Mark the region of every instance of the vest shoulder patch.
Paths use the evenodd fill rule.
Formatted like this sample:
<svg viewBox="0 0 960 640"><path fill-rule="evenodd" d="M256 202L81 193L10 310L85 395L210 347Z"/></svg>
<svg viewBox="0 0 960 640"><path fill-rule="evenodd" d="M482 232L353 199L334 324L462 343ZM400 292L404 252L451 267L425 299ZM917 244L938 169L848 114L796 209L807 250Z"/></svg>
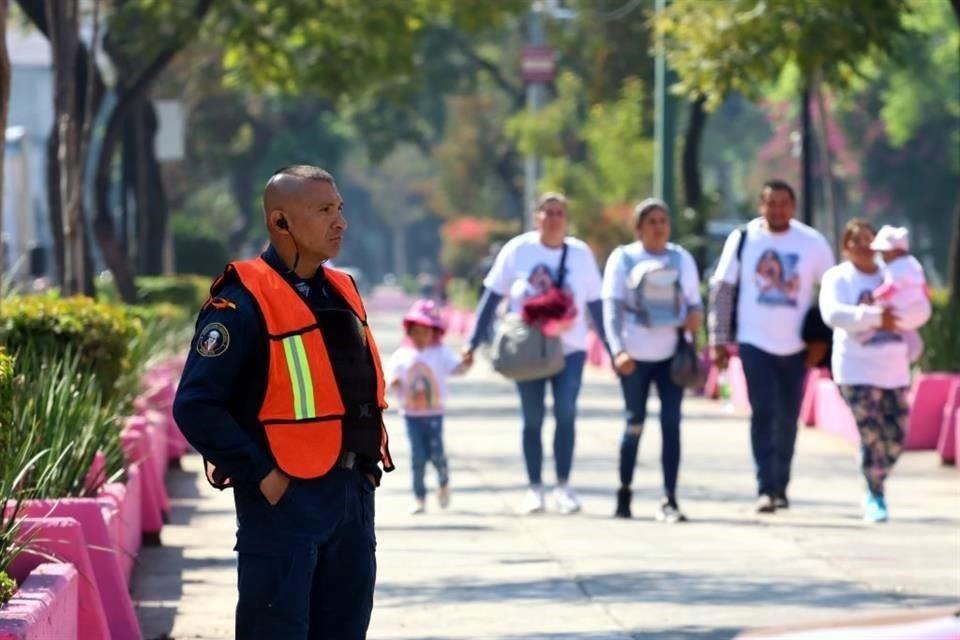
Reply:
<svg viewBox="0 0 960 640"><path fill-rule="evenodd" d="M230 335L228 330L222 323L216 322L206 324L200 332L197 340L196 351L200 356L210 358L220 356L228 350L230 343Z"/></svg>

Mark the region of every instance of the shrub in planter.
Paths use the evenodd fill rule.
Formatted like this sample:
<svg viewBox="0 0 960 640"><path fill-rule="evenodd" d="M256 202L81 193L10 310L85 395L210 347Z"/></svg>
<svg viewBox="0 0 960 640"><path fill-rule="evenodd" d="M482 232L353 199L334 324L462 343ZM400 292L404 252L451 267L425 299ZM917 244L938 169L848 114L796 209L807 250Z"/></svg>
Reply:
<svg viewBox="0 0 960 640"><path fill-rule="evenodd" d="M166 303L183 308L192 314L196 314L207 299L213 277L198 275L178 275L174 276L143 276L136 279L139 303L149 305L154 305L160 303ZM227 262L220 265L217 275L222 271Z"/></svg>
<svg viewBox="0 0 960 640"><path fill-rule="evenodd" d="M5 353L2 347L0 347L0 434L8 427L10 420L10 414L13 403L13 359Z"/></svg>
<svg viewBox="0 0 960 640"><path fill-rule="evenodd" d="M96 497L102 484L119 480L123 476L124 464L116 407L105 400L97 380L77 357L63 357L57 361L17 359L17 402L13 406L9 431L11 437L3 439L0 460L21 458L32 461L30 470L24 477L23 486L31 487L30 498ZM89 474L99 451L105 460L98 478L90 478Z"/></svg>
<svg viewBox="0 0 960 640"><path fill-rule="evenodd" d="M32 362L61 359L68 354L76 354L81 367L95 374L102 390L108 398L112 395L117 379L128 365L127 357L130 340L142 332L141 322L125 313L122 307L99 302L83 297L59 298L51 296L15 296L6 298L3 303L3 314L0 318L0 342L9 353Z"/></svg>
<svg viewBox="0 0 960 640"><path fill-rule="evenodd" d="M16 590L16 582L4 571L0 571L0 607L6 604L12 597Z"/></svg>
<svg viewBox="0 0 960 640"><path fill-rule="evenodd" d="M930 320L920 331L922 337L924 341L924 351L918 365L923 372L960 372L960 309L950 307L947 290L933 292L933 314Z"/></svg>

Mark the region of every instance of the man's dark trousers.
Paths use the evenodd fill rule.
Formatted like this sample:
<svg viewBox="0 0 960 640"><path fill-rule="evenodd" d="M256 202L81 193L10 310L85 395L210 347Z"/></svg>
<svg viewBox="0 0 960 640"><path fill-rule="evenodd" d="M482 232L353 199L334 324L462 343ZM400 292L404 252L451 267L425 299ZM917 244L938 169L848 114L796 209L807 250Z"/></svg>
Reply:
<svg viewBox="0 0 960 640"><path fill-rule="evenodd" d="M238 515L238 601L236 615L236 639L241 640L360 640L365 638L371 615L376 574L374 519L374 487L368 478L354 470L335 468L324 477L310 481L294 480L276 505L271 507L256 487L238 487L235 491Z"/></svg>
<svg viewBox="0 0 960 640"><path fill-rule="evenodd" d="M751 419L751 440L757 478L759 495L785 496L790 479L791 465L794 451L806 372L804 352L783 356L772 354L751 345L741 343L738 348L746 380L752 412Z"/></svg>

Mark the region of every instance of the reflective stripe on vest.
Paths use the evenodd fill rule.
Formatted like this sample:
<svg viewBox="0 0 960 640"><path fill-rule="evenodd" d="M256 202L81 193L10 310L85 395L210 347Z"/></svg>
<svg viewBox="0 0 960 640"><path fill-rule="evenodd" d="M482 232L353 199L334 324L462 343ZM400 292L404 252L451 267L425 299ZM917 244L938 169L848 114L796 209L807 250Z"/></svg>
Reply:
<svg viewBox="0 0 960 640"><path fill-rule="evenodd" d="M269 344L267 387L258 417L264 428L271 451L279 467L292 477L313 478L326 474L335 464L341 453L343 418L346 412L322 335L312 310L288 282L261 258L230 263L227 270L233 270L256 301L266 324ZM326 277L363 323L368 345L376 372L378 405L385 409L383 373L378 352L369 329L361 299L348 275L331 269L325 269ZM386 448L386 430L382 427L381 448L384 452L384 468L393 468Z"/></svg>

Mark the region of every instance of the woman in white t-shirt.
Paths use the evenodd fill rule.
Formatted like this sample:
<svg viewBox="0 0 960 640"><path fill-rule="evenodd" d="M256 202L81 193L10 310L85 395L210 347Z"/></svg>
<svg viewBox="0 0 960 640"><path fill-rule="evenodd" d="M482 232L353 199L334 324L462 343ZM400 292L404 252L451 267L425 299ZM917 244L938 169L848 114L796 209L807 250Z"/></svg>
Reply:
<svg viewBox="0 0 960 640"><path fill-rule="evenodd" d="M580 510L580 505L569 483L574 451L576 409L585 359L588 313L596 331L602 336L602 311L600 299L601 278L593 252L583 241L566 236L568 220L567 201L561 194L547 193L539 199L536 220L539 229L516 236L502 248L484 282L484 292L479 303L475 328L463 353L464 363L472 363L473 354L492 323L495 311L502 299L507 298L510 311L519 311L526 299L544 292L556 282L565 244L567 249L563 287L573 298L577 314L561 336L565 358L564 370L553 377L517 383L523 418L523 450L530 487L523 508L526 513L543 512L546 506L541 472L543 459L541 430L545 414L545 393L548 382L552 391L556 429L554 447L557 483L554 499L561 513L573 513Z"/></svg>
<svg viewBox="0 0 960 640"><path fill-rule="evenodd" d="M821 312L826 323L834 328L832 363L833 376L854 415L861 437L861 466L867 487L864 518L872 522L886 521L889 516L884 493L884 483L902 450L908 407L906 396L910 381L910 360L903 332L919 328L930 318L931 306L900 311L878 305L872 296L883 281L883 273L870 246L876 232L867 221L855 219L846 224L841 244L847 260L827 271L822 280L819 300Z"/></svg>
<svg viewBox="0 0 960 640"><path fill-rule="evenodd" d="M620 446L620 488L617 495L617 517L631 518L631 487L640 439L646 416L646 408L651 382L656 385L661 407L662 459L664 497L656 516L659 521L673 523L687 520L676 501L676 488L680 457L680 424L683 389L671 380L670 363L678 343L678 330L695 331L703 321L698 271L692 256L682 247L669 242L671 228L668 206L660 199L648 198L636 206L633 219L636 242L620 247L610 254L604 273L602 291L606 336L621 383L626 409L626 427Z"/></svg>

